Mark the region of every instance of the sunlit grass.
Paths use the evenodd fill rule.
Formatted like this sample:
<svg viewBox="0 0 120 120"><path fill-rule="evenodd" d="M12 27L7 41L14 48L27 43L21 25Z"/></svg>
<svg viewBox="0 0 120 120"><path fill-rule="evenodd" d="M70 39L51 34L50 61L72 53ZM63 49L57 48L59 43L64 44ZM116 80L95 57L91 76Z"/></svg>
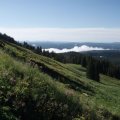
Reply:
<svg viewBox="0 0 120 120"><path fill-rule="evenodd" d="M6 45L5 48L4 52L0 50L0 70L1 78L0 76L1 84L1 85L5 85L7 90L9 90L14 93L15 92L18 96L19 94L26 95L30 94L32 95L34 99L39 99L41 94L47 94L52 97L51 98L68 105L70 110L74 110L76 106L80 107L81 109L81 113L84 120L86 112L86 111L92 114L96 113L99 116L103 114L104 112L108 111L113 114L116 115L120 116L120 81L116 79L104 75L100 75L100 83L94 81L87 78L86 77L86 69L81 66L82 65L68 64L63 64L47 57L42 56L34 53L29 50L23 48L15 45ZM78 87L77 85L75 90L70 86L74 83L73 82L65 83L60 81L60 80L53 78L46 73L41 72L38 68L37 66L31 68L30 63L29 63L31 59L43 64L50 69L55 71L61 75L62 76L64 76L70 80L75 82L81 86L79 91ZM12 86L12 82L15 82L15 86ZM12 53L14 55L16 55L11 57ZM3 79L5 80L3 84ZM31 93L29 92L32 91Z"/></svg>

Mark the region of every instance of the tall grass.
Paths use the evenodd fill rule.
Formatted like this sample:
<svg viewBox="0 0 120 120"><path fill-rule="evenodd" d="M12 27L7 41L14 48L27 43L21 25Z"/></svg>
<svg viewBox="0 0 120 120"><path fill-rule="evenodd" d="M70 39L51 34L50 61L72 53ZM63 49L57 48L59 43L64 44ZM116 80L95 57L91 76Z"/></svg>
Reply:
<svg viewBox="0 0 120 120"><path fill-rule="evenodd" d="M8 119L6 118L12 119L16 119L19 117L22 119L56 119L71 119L81 112L81 108L79 104L78 106L78 98L73 94L69 92L65 89L64 85L54 80L46 74L41 73L38 69L37 67L33 68L27 64L15 61L14 59L2 52L0 52L0 92L2 93L2 97L0 99L0 103L3 103L1 109L1 119ZM33 107L32 103L33 104L35 105Z"/></svg>

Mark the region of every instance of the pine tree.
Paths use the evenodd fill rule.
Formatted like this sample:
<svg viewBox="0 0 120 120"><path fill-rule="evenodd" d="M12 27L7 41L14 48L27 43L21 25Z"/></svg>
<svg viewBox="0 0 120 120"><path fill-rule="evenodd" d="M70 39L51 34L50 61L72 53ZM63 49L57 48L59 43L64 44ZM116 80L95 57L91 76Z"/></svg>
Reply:
<svg viewBox="0 0 120 120"><path fill-rule="evenodd" d="M87 73L86 73L88 78L91 79L95 78L94 77L94 68L93 64L91 60L88 61L87 69Z"/></svg>
<svg viewBox="0 0 120 120"><path fill-rule="evenodd" d="M86 56L82 57L81 61L81 65L84 67L88 66L87 65L86 57L84 57Z"/></svg>
<svg viewBox="0 0 120 120"><path fill-rule="evenodd" d="M99 70L99 64L96 62L94 65L94 81L95 79L98 83L100 81Z"/></svg>
<svg viewBox="0 0 120 120"><path fill-rule="evenodd" d="M86 72L87 78L92 79L98 82L100 81L99 72L99 68L97 62L91 58L88 60L87 70L87 74Z"/></svg>

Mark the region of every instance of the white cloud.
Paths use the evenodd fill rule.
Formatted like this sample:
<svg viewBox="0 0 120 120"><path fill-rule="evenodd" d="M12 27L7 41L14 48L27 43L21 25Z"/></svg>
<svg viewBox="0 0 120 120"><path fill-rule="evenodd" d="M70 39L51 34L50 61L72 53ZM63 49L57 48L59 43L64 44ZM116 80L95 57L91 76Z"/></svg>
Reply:
<svg viewBox="0 0 120 120"><path fill-rule="evenodd" d="M71 51L78 52L88 51L97 50L108 50L110 49L105 49L98 47L91 47L84 45L83 45L79 47L77 46L76 46L70 49L66 49L66 48L59 50L61 49L53 48L45 49L45 51L53 52L58 53L73 52Z"/></svg>
<svg viewBox="0 0 120 120"><path fill-rule="evenodd" d="M29 40L30 41L36 40L49 41L70 41L91 42L104 42L119 41L120 43L120 28L0 28L0 32L5 33L15 38L16 40L23 41Z"/></svg>

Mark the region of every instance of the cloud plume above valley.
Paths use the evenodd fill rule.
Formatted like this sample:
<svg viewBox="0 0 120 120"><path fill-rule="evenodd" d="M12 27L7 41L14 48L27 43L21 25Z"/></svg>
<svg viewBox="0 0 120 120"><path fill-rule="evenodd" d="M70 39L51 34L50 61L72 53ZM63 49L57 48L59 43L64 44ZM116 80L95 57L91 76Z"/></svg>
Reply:
<svg viewBox="0 0 120 120"><path fill-rule="evenodd" d="M100 50L108 50L110 49L106 49L99 47L91 47L84 45L80 46L74 46L74 47L70 49L65 48L63 49L59 49L55 48L43 49L46 51L58 53L72 52L82 52L87 51Z"/></svg>

